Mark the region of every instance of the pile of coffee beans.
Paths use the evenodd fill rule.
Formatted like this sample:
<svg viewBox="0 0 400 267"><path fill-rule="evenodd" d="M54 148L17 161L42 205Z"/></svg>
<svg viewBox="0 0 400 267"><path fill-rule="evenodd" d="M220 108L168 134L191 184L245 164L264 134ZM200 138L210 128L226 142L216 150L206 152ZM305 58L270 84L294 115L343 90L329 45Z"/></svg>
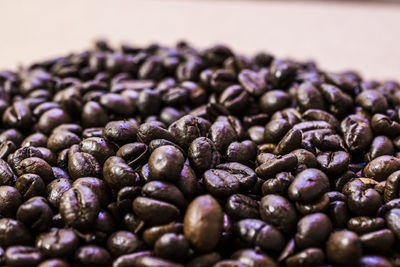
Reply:
<svg viewBox="0 0 400 267"><path fill-rule="evenodd" d="M364 80L354 71L331 73L320 70L315 63L276 58L269 53L259 53L252 57L235 54L228 46L216 45L200 51L182 41L172 48L154 44L144 47L124 45L115 48L99 40L90 50L40 62L19 70L0 72L0 265L21 267L110 266L164 267L371 266L400 266L400 84L392 81L380 82Z"/></svg>

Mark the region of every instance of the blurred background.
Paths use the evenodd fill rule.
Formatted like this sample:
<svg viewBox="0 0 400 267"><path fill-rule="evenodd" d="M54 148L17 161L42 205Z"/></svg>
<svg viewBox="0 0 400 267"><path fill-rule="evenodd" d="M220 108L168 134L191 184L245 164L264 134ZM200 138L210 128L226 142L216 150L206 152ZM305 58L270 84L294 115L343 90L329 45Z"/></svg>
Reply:
<svg viewBox="0 0 400 267"><path fill-rule="evenodd" d="M81 51L91 46L94 39L104 38L116 45L123 42L139 45L157 42L171 46L180 40L186 40L198 48L203 48L216 43L226 43L236 52L251 55L259 51L267 51L279 57L289 57L300 60L314 59L323 69L330 71L357 70L367 79L391 79L400 80L400 5L398 1L266 1L259 0L247 1L153 0L149 1L115 0L56 1L48 0L22 1L0 1L0 33L0 69L15 69L21 65L75 51Z"/></svg>

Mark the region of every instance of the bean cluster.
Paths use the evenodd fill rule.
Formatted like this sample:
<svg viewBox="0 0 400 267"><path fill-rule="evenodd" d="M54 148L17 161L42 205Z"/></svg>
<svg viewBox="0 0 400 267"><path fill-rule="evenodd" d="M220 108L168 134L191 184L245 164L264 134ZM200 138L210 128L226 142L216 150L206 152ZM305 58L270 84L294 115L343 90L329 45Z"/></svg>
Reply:
<svg viewBox="0 0 400 267"><path fill-rule="evenodd" d="M227 46L218 45L199 51L182 41L172 48L155 44L142 48L124 45L116 49L99 40L91 50L39 62L19 71L0 71L0 265L29 267L102 266L174 267L357 266L400 266L400 85L395 82L364 81L356 72L331 73L322 71L313 63L279 59L267 53L258 53L252 58L233 53Z"/></svg>

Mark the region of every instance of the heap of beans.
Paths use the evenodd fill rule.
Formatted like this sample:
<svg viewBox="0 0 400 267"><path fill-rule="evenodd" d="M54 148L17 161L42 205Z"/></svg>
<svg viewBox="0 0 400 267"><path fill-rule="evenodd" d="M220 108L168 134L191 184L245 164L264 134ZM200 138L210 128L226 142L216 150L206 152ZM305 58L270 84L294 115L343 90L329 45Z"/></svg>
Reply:
<svg viewBox="0 0 400 267"><path fill-rule="evenodd" d="M322 71L312 62L301 63L277 58L267 53L259 53L251 58L233 53L231 49L221 44L199 51L183 42L171 48L154 44L144 48L124 45L116 50L100 40L93 49L37 63L17 71L0 71L0 265L29 267L100 266L176 267L355 266L400 266L400 85L395 82L364 81L356 72L331 73Z"/></svg>

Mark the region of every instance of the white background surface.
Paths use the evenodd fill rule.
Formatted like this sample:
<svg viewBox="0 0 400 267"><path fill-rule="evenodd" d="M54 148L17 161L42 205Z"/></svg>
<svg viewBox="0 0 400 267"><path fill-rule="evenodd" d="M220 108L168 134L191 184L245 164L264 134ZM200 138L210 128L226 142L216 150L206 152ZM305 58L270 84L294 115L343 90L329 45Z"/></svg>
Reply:
<svg viewBox="0 0 400 267"><path fill-rule="evenodd" d="M0 69L14 69L20 64L24 64L74 51L79 51L90 46L93 40L104 36L115 44L126 41L136 44L147 44L154 41L172 45L178 40L184 39L201 48L219 42L227 43L236 51L250 55L261 50L270 52L279 57L289 56L300 60L315 59L322 68L332 71L356 69L367 79L393 79L400 80L400 5L353 2L249 1L169 1L165 0L141 1L70 0L66 1L43 0L27 1L4 1L0 2Z"/></svg>

